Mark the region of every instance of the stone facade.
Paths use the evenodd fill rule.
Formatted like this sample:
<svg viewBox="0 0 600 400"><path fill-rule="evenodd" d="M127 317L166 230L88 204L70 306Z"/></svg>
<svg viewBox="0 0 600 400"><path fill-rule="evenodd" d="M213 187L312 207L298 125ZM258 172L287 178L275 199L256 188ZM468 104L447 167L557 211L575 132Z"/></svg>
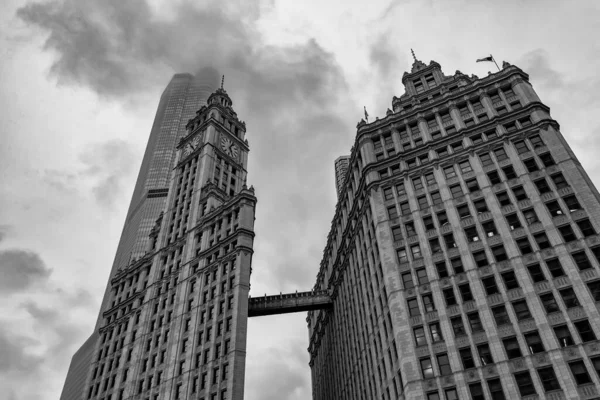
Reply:
<svg viewBox="0 0 600 400"><path fill-rule="evenodd" d="M308 312L309 347L314 399L512 399L599 399L600 379L600 317L597 304L600 299L600 196L544 105L530 85L527 73L505 62L501 71L480 78L459 72L447 77L436 62L425 63L415 60L411 71L402 78L406 93L395 99L386 117L369 124L361 120L314 289L331 291L334 309Z"/></svg>
<svg viewBox="0 0 600 400"><path fill-rule="evenodd" d="M145 254L133 262L118 269L108 284L106 305L101 314L98 343L95 349L83 399L119 400L130 399L150 400L167 399L243 400L249 289L254 234L253 230L256 199L253 188L246 188L246 170L249 147L245 135L245 123L239 120L227 93L221 88L211 95L186 126L186 133L177 146L176 166L169 178L166 206L151 229Z"/></svg>

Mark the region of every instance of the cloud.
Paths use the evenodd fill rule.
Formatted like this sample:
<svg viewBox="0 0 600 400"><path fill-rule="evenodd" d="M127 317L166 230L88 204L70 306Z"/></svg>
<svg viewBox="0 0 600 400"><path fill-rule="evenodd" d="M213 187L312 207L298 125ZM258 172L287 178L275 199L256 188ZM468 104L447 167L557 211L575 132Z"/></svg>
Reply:
<svg viewBox="0 0 600 400"><path fill-rule="evenodd" d="M0 224L0 243L11 233L13 229L11 225L4 224Z"/></svg>
<svg viewBox="0 0 600 400"><path fill-rule="evenodd" d="M28 354L26 350L27 347L36 343L27 337L11 335L3 329L0 329L0 372L5 373L10 371L14 373L23 374L28 374L37 369L37 367L41 359L39 356ZM0 324L1 326L7 324Z"/></svg>
<svg viewBox="0 0 600 400"><path fill-rule="evenodd" d="M0 295L5 294L10 294L28 289L38 283L46 281L51 274L52 270L48 268L38 254L32 251L19 249L11 249L0 251Z"/></svg>

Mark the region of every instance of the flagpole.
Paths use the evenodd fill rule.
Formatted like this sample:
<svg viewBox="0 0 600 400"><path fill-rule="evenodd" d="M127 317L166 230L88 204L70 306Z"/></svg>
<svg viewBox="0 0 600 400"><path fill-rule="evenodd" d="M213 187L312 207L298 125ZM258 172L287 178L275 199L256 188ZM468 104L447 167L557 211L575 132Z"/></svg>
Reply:
<svg viewBox="0 0 600 400"><path fill-rule="evenodd" d="M498 69L499 72L500 70L500 69L493 56L493 55L490 54L490 58L491 57L493 62L494 62Z"/></svg>

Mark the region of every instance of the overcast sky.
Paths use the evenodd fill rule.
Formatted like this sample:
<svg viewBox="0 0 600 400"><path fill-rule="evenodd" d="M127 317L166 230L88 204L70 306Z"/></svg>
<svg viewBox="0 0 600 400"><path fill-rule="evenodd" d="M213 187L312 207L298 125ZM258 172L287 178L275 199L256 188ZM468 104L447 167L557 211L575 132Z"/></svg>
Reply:
<svg viewBox="0 0 600 400"><path fill-rule="evenodd" d="M484 77L495 65L474 60L492 53L500 65L503 59L522 68L561 126L564 135L596 184L600 181L600 119L599 115L600 15L599 1L502 0L391 1L307 0L238 1L78 0L39 2L1 0L0 5L0 136L0 393L9 400L58 400L72 354L89 335L94 325L160 95L174 72L194 72L204 66L213 66L225 74L225 86L241 119L246 121L250 146L248 183L254 185L258 199L251 295L310 289L314 283L336 203L333 160L350 150L365 105L371 117L384 117L394 95L402 95L401 76L411 66L411 47L422 61L436 60L448 76L458 70ZM311 396L305 313L250 319L245 387L247 400L305 400Z"/></svg>

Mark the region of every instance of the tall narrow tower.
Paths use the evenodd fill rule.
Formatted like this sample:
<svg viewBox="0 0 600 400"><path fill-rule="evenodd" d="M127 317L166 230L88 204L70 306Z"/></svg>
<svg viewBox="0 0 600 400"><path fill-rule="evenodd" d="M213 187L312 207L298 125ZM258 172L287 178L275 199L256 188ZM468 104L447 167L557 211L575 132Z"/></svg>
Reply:
<svg viewBox="0 0 600 400"><path fill-rule="evenodd" d="M218 73L212 68L208 67L199 71L195 76L186 73L174 75L162 94L138 176L123 229L109 277L109 282L116 270L143 256L147 250L150 231L166 205L169 181L174 165L177 143L185 134L188 120L194 117L197 110L205 104L210 94L216 89L218 82ZM90 359L102 314L106 309L108 292L105 293L96 326L93 333L73 357L67 378L64 385L61 400L70 400L79 399L83 388L81 376L87 374L84 370Z"/></svg>
<svg viewBox="0 0 600 400"><path fill-rule="evenodd" d="M251 268L255 198L253 189L245 187L248 143L245 139L245 123L238 119L228 94L221 88L211 95L206 103L186 125L186 135L179 141L175 165L167 185L166 206L149 231L149 238L145 252L140 258L117 268L108 284L105 308L100 316L97 342L84 394L84 399L186 399L192 396L217 400L243 399L249 283Z"/></svg>

